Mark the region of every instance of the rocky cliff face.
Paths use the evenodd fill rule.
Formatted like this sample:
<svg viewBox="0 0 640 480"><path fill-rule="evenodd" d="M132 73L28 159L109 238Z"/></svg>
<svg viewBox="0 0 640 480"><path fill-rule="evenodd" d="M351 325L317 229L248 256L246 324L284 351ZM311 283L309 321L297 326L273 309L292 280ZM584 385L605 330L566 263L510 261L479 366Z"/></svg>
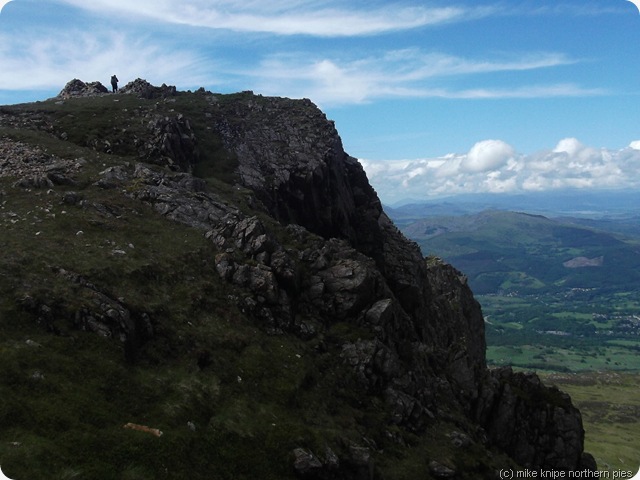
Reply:
<svg viewBox="0 0 640 480"><path fill-rule="evenodd" d="M161 216L200 230L216 248L213 264L217 275L234 290L233 302L269 335L293 335L306 342L314 341L319 352L338 348L336 355L354 378L349 387L365 398L378 399L386 419L386 439L392 445L407 446L407 435L428 436L444 423L456 425L452 441L456 448L504 451L520 465L535 468L576 469L593 467L591 459L583 454L583 433L580 415L566 395L543 386L535 376L486 369L483 315L462 273L434 258L423 258L417 245L407 240L391 223L358 161L345 153L333 123L310 101L263 97L247 92L228 98L201 91L190 95L197 97L197 111L188 103L181 112L177 102L166 116L135 109L115 139L98 136L81 140L87 146L111 155L127 153L135 159L103 169L91 185L150 206ZM127 307L126 302L109 296L83 277L60 269L57 274L69 279L94 299L92 308L61 302L54 307L29 296L22 299L23 307L46 324L54 325L53 317L70 317L78 326L110 337L123 338L134 360L137 348L154 335L153 313ZM299 447L291 452L293 471L301 478L377 478L375 457L385 457L363 425L363 443L348 445L336 454L328 445L324 453ZM215 166L217 157L234 158L235 200L194 174ZM444 465L435 460L426 466L424 475L433 477L492 478L495 472L466 472L451 459ZM170 87L152 87L138 80L120 92L152 101L175 102L176 92ZM55 183L29 181L43 169L20 173L15 188L53 187ZM345 323L361 334L332 341L327 333ZM98 209L75 192L65 193L67 205ZM73 134L54 123L43 127L42 122L33 128L50 130L63 141ZM60 95L65 99L88 90L74 80ZM3 125L16 125L17 117L5 114ZM73 182L75 162L65 172ZM21 147L6 140L3 149Z"/></svg>
<svg viewBox="0 0 640 480"><path fill-rule="evenodd" d="M308 100L299 101L248 97L245 101L234 104L232 110L224 109L215 127L224 140L225 146L239 158L240 183L253 191L273 216L283 223L298 224L328 240L341 238L366 258L356 256L346 261L307 265L315 282L301 296L306 299L321 291L331 294L314 305L323 314L323 322L345 317L375 331L375 340L344 346L348 361L362 374L362 382L371 392L376 388L383 391L396 420L405 427L420 430L432 414L439 411L438 402L444 400L457 403L486 429L489 437L524 466L569 469L594 466L589 456L582 458L583 431L579 412L567 396L545 388L535 376L523 376L507 370L487 372L483 317L463 274L435 259L423 259L417 245L403 237L387 217L360 164L345 153L334 125Z"/></svg>

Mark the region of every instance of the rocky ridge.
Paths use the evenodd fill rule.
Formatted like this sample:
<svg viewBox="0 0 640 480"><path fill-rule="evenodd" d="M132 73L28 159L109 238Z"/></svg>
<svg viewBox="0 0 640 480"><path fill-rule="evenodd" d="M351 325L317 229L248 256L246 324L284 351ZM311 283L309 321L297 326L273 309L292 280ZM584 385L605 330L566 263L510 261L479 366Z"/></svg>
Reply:
<svg viewBox="0 0 640 480"><path fill-rule="evenodd" d="M159 87L154 86L145 80L139 78L128 83L123 88L119 89L119 93L128 94L132 94L144 99L162 98L176 95L176 88L172 86L163 85ZM99 81L89 82L86 83L78 79L73 79L66 84L57 97L59 99L67 99L75 97L87 97L105 94L109 94L110 90Z"/></svg>
<svg viewBox="0 0 640 480"><path fill-rule="evenodd" d="M203 140L186 114L145 116L143 133L124 128L119 140L92 138L86 145L110 155L127 145L134 145L136 159L101 170L91 185L144 203L168 219L199 229L216 248L214 266L218 276L235 289L234 303L271 335L294 335L302 339L318 339L329 326L345 321L368 334L342 342L339 356L350 369L362 393L383 400L389 415L389 424L414 435L425 435L439 418L456 423L461 430L452 441L461 448L499 448L524 467L572 470L594 467L592 459L583 453L584 433L579 413L565 394L543 386L535 375L518 374L506 369L491 372L486 368L483 315L462 273L434 258L423 259L417 244L406 240L390 221L358 161L345 153L336 128L311 101L261 97L247 91L230 101L222 101L216 95L200 92L205 101L207 129L237 161L235 190L243 192L252 209L241 208L193 173L205 159L200 145ZM60 268L57 274L80 286L93 300L78 308L58 304L55 308L28 296L22 305L43 323L53 325L53 317L70 317L81 328L124 341L132 360L138 347L154 335L153 317L101 292L90 280ZM73 186L83 161L61 160L11 138L2 139L0 165L2 174L15 177L14 188L54 188L58 185ZM365 442L348 446L339 456L329 446L323 453L299 447L292 452L292 467L300 478L375 478L376 445ZM136 93L146 101L179 96L174 87L153 87L138 79L117 94ZM65 87L57 101L70 101L71 97L101 94L99 86L74 80ZM447 466L435 461L430 463L428 474L436 478L465 477L450 461ZM67 190L63 201L78 208L105 208L82 200L82 194ZM68 134L55 125L35 125L66 141ZM5 114L3 125L17 125L17 119ZM395 442L405 442L400 434Z"/></svg>

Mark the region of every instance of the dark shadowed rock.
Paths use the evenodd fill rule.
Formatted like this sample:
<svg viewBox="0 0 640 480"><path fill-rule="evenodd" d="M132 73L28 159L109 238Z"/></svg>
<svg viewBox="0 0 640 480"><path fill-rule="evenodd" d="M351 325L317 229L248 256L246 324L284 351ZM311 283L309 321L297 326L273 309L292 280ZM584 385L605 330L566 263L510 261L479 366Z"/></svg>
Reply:
<svg viewBox="0 0 640 480"><path fill-rule="evenodd" d="M301 448L297 448L292 453L294 458L293 465L297 475L301 478L308 479L320 478L321 473L323 469L323 463L311 452Z"/></svg>
<svg viewBox="0 0 640 480"><path fill-rule="evenodd" d="M436 259L423 259L417 245L404 238L387 217L360 164L345 153L333 124L308 100L296 101L248 96L231 106L221 107L221 114L213 123L226 146L236 154L239 162L238 173L242 185L252 190L270 213L283 224L296 223L328 241L297 255L308 274L302 281L302 294L290 295L299 302L293 309L301 312L315 310L332 319L343 319L369 326L377 339L344 344L342 356L353 369L362 386L369 392L384 392L394 422L419 430L427 424L444 394L487 428L490 438L519 462L532 467L575 468L581 465L584 434L579 413L567 397L529 378L507 373L489 373L486 368L484 326L482 312L462 273ZM432 474L445 478L454 474L445 468L438 468ZM339 246L335 238L343 239L349 246ZM268 119L268 128L258 119Z"/></svg>
<svg viewBox="0 0 640 480"><path fill-rule="evenodd" d="M161 165L185 172L191 172L194 165L198 160L198 155L195 134L188 119L181 114L170 117L156 117L148 122L149 137L142 143L139 149L141 159L147 162Z"/></svg>
<svg viewBox="0 0 640 480"><path fill-rule="evenodd" d="M490 438L520 464L530 468L542 466L561 471L589 468L593 466L588 457L583 460L584 431L579 410L572 405L570 397L556 388L544 386L536 374L515 373L509 368L501 368L491 372L488 380L480 390L476 415L479 421L485 428Z"/></svg>

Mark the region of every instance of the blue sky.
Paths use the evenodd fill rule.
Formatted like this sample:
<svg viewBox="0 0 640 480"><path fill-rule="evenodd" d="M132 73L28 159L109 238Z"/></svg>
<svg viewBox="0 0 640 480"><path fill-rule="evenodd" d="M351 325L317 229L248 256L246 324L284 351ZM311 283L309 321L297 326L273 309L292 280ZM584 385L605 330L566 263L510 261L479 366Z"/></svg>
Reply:
<svg viewBox="0 0 640 480"><path fill-rule="evenodd" d="M72 77L108 85L110 76L117 73L122 85L140 76L155 84L169 83L183 90L203 87L214 92L253 90L260 94L312 99L335 121L348 153L360 159L383 201L462 193L532 191L568 188L640 188L640 13L634 4L626 0L462 0L458 1L388 0L16 0L4 3L0 19L0 105L52 98Z"/></svg>

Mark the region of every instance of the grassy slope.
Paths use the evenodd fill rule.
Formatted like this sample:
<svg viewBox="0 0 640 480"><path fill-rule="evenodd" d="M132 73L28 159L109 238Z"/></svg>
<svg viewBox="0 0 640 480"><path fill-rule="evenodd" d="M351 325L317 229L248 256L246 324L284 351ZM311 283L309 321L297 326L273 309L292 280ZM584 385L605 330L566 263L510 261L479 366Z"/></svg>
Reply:
<svg viewBox="0 0 640 480"><path fill-rule="evenodd" d="M196 95L184 95L168 102L140 100L125 96L70 100L61 104L50 102L11 107L13 113L35 109L56 122L58 133L65 132L69 141L62 141L40 130L1 128L0 135L39 145L58 157L86 160L74 186L30 191L12 187L14 178L0 178L0 250L0 458L3 470L10 478L51 479L91 478L112 479L284 479L293 477L291 449L304 446L322 454L328 445L340 455L351 443L362 444L363 431L378 445L377 464L387 479L428 478L426 464L434 458L474 475L492 461L497 466L509 465L500 454L487 460L481 447L458 452L447 437L457 426L437 421L423 439L390 428L382 400L361 395L339 355L344 338L360 333L343 323L306 342L288 335L269 336L236 308L232 297L237 293L219 279L211 261L217 252L200 231L164 220L155 211L114 191L93 186L99 171L112 165L136 161L135 147L122 132L144 135L146 112L190 113L196 132L204 132L208 104ZM18 306L28 294L46 302L63 302L72 311L88 302L80 287L57 273L60 268L83 276L112 298L120 298L129 309L148 312L154 323L155 336L145 344L135 365L125 363L122 342L75 329L70 319L57 318L54 322L59 334L51 334ZM200 144L203 161L199 173L233 202L237 192L226 183L235 160L223 152L214 136ZM161 438L122 427L130 421L162 430ZM62 203L65 192L73 189L85 199L83 206ZM405 435L404 448L389 440L388 432ZM95 205L107 206L112 215Z"/></svg>
<svg viewBox="0 0 640 480"><path fill-rule="evenodd" d="M215 272L212 262L215 251L199 231L166 221L145 206L119 194L92 186L98 171L110 165L132 160L127 144L119 146L125 156L107 155L54 139L43 133L7 130L3 134L48 147L49 152L63 157L87 159L79 186L72 187L86 199L86 207L65 205L60 201L67 188L57 187L51 192L13 189L11 178L0 179L4 191L2 216L0 271L1 310L0 376L3 401L0 417L0 459L5 473L16 478L209 478L214 465L217 478L251 478L259 468L266 478L284 478L292 474L288 458L273 458L274 452L286 453L296 446L315 446L316 432L304 423L308 416L327 417L310 402L297 408L301 385L315 367L309 360L314 345L290 337L274 338L263 335L236 309L228 291ZM24 295L83 304L76 285L53 273L59 268L79 273L113 298L123 298L127 306L152 313L156 336L146 345L136 366L125 366L122 344L73 329L61 319L55 322L62 335L52 337L15 306ZM122 102L101 98L103 116L96 119L88 99L38 106L53 115L75 119L57 124L72 137L81 131L109 132L119 114L139 103L131 97L122 97ZM121 427L129 421L159 428L165 433L160 439ZM212 352L206 369L197 368L197 354L202 351ZM106 205L120 214L116 217L104 215L90 206L94 204ZM352 419L338 418L329 423L338 430ZM85 138L74 137L77 143L92 141L91 134ZM196 425L195 432L187 427L187 421ZM122 250L127 253L114 255L113 250ZM40 346L28 346L27 339Z"/></svg>
<svg viewBox="0 0 640 480"><path fill-rule="evenodd" d="M640 375L601 371L576 374L564 374L548 375L543 378L546 383L556 385L569 394L581 411L586 432L585 449L594 455L600 469L612 472L617 470L637 472L640 465L640 398L638 394L640 387Z"/></svg>
<svg viewBox="0 0 640 480"><path fill-rule="evenodd" d="M65 205L61 201L65 189L57 187L51 193L11 188L12 179L2 179L3 211L12 215L3 217L0 289L2 294L1 385L3 396L0 456L5 473L17 478L207 478L213 463L221 478L242 478L243 470L265 462L265 478L281 478L290 472L269 457L270 443L296 442L289 434L302 425L282 425L266 434L265 424L275 423L280 408L261 398L261 408L254 407L256 393L251 381L239 382L238 377L262 362L269 351L271 368L260 368L260 375L275 388L267 393L273 397L293 395L306 372L307 363L297 358L309 348L290 338L274 339L256 337L255 327L236 311L212 266L213 249L199 231L168 222L144 205L85 183L73 188L84 197L87 207ZM14 305L23 295L82 304L78 287L54 272L59 268L79 273L113 298L123 298L128 307L151 312L157 335L144 349L141 363L126 367L121 343L78 331L61 319L55 322L62 336L50 336ZM90 178L106 166L127 160L64 145L65 151L56 149L56 142L42 135L51 153L81 156L89 161L82 174ZM127 422L141 423L162 429L166 434L160 439L122 428ZM197 369L195 351L204 350L216 352L206 370ZM105 205L119 212L118 218L101 214L90 205ZM238 458L251 452L256 462L249 467ZM39 141L40 135L22 132L19 137L23 140ZM186 427L189 420L197 426L195 433ZM126 255L113 254L113 250L124 250ZM38 343L36 347L27 346L26 340ZM218 421L224 428L211 426Z"/></svg>

